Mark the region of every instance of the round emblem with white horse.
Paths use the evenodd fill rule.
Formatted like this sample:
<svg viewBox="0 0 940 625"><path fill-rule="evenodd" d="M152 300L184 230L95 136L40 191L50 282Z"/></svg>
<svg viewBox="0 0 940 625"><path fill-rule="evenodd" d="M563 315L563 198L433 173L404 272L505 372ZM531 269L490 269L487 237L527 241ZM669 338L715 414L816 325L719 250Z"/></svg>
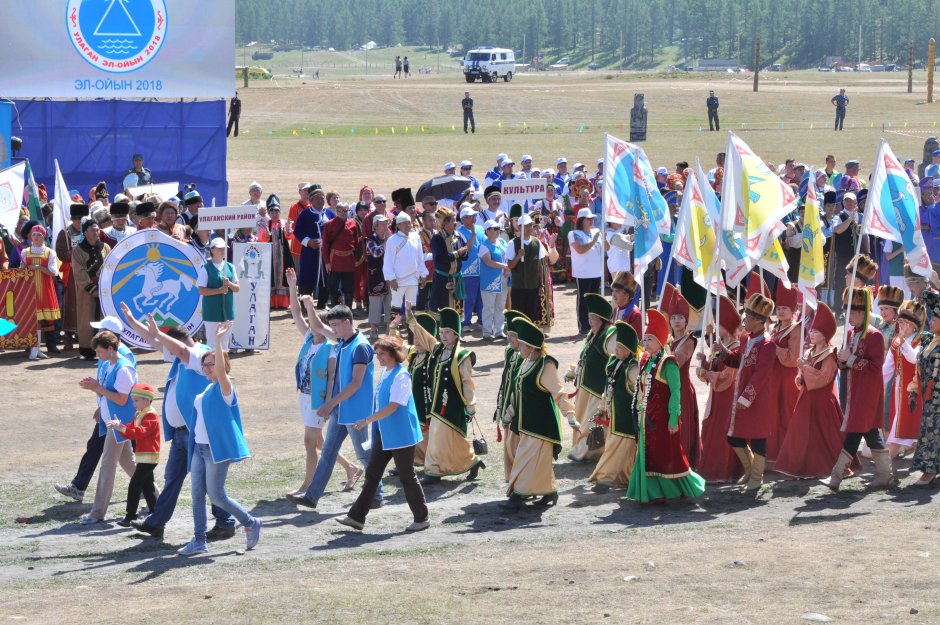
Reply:
<svg viewBox="0 0 940 625"><path fill-rule="evenodd" d="M146 324L148 314L152 314L160 327L164 329L175 326L185 327L192 334L202 325L202 305L196 282L199 273L205 262L197 250L154 229L148 229L137 232L121 241L106 258L100 274L99 289L101 306L104 314L123 318L120 305L125 303L135 318ZM133 346L147 348L149 344L125 323L124 339Z"/></svg>

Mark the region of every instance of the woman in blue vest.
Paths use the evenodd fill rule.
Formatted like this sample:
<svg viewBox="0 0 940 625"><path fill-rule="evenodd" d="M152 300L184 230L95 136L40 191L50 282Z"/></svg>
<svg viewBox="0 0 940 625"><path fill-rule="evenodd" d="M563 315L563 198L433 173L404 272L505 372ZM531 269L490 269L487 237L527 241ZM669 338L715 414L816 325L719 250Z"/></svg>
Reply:
<svg viewBox="0 0 940 625"><path fill-rule="evenodd" d="M238 279L233 265L226 261L226 248L225 239L215 237L209 244L211 259L204 265L197 278L197 286L200 294L203 298L202 307L203 320L205 324L206 341L209 347L214 347L214 340L223 334L217 332L220 323L234 320L234 295L239 289ZM222 350L227 353L229 349L230 334L225 332L225 343Z"/></svg>
<svg viewBox="0 0 940 625"><path fill-rule="evenodd" d="M207 525L206 502L207 494L214 504L233 515L246 530L247 540L246 550L254 548L260 538L261 520L252 516L225 492L225 483L230 464L251 457L244 437L239 407L222 346L232 328L232 321L218 325L214 350L203 355L202 368L212 384L196 397L194 404L192 435L189 442L189 449L194 525L194 539L177 551L179 555L186 556L208 552L206 540Z"/></svg>
<svg viewBox="0 0 940 625"><path fill-rule="evenodd" d="M308 295L298 298L296 274L294 268L288 268L285 273L289 288L290 308L295 327L304 339L295 366L295 376L300 414L304 425L304 445L306 452L304 482L300 487L287 495L301 496L310 485L318 462L318 451L323 445L323 430L324 420L316 411L326 400L329 359L333 344L328 342L326 335L314 329L325 325L325 313L315 310L313 299ZM362 468L350 462L343 454L339 453L336 461L346 470L347 478L343 491L351 491L364 473ZM301 309L302 301L308 316L323 314L320 326L308 322Z"/></svg>
<svg viewBox="0 0 940 625"><path fill-rule="evenodd" d="M105 437L101 457L94 503L90 512L81 518L82 525L94 524L104 520L113 490L116 470L118 463L130 476L135 471L135 462L132 448L128 441L116 431L109 431L106 423L117 418L123 425L133 421L135 409L129 398L130 391L138 381L135 367L125 358L119 354L120 341L115 333L103 329L92 338L91 345L101 363L96 378L88 376L79 381L79 387L96 393L99 413L98 424L98 437Z"/></svg>
<svg viewBox="0 0 940 625"><path fill-rule="evenodd" d="M414 520L405 530L413 532L426 529L430 526L425 496L414 469L415 446L423 439L414 401L411 376L403 365L405 354L403 341L399 337L387 336L379 339L374 346L376 359L384 369L374 395L373 414L355 423L355 428L361 431L371 425L371 454L362 491L345 518L337 519L340 524L362 531L378 487L389 461L393 459Z"/></svg>

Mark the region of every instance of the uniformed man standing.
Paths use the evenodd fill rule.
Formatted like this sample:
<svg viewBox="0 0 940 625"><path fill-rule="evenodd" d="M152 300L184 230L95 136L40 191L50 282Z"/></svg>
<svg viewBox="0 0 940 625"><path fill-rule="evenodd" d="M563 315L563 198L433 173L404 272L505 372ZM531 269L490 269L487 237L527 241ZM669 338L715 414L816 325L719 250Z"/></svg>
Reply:
<svg viewBox="0 0 940 625"><path fill-rule="evenodd" d="M713 90L709 92L709 96L706 101L707 113L710 131L720 131L720 126L718 113L719 101L715 94Z"/></svg>
<svg viewBox="0 0 940 625"><path fill-rule="evenodd" d="M834 129L836 131L843 131L843 124L849 99L845 94L845 90L843 87L836 96L831 99L832 105L836 107L836 113Z"/></svg>
<svg viewBox="0 0 940 625"><path fill-rule="evenodd" d="M466 91L463 99L461 103L463 111L463 125L465 134L467 133L468 127L468 121L470 126L470 132L475 134L475 124L473 110L473 100L470 96L469 91Z"/></svg>
<svg viewBox="0 0 940 625"><path fill-rule="evenodd" d="M140 186L153 184L152 173L148 168L143 167L143 162L144 156L140 153L135 153L132 158L133 167L125 172L123 176L123 188L126 189L132 186ZM136 175L136 182L127 179L132 175ZM127 184L130 182L134 184Z"/></svg>
<svg viewBox="0 0 940 625"><path fill-rule="evenodd" d="M234 126L234 136L237 137L239 133L238 127L241 109L241 102L238 97L238 93L236 92L234 97L231 97L229 111L229 119L227 127L227 137L230 136Z"/></svg>

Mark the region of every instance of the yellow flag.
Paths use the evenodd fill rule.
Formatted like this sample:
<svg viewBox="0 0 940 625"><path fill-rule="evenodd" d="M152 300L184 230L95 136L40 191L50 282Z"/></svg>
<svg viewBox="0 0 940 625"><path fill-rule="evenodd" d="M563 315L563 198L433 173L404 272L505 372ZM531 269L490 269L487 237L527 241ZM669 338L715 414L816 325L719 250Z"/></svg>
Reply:
<svg viewBox="0 0 940 625"><path fill-rule="evenodd" d="M816 308L815 288L823 282L825 276L824 257L824 239L821 232L820 213L818 198L814 182L815 178L813 170L810 168L805 200L800 263L798 285L804 296L804 301L812 308Z"/></svg>

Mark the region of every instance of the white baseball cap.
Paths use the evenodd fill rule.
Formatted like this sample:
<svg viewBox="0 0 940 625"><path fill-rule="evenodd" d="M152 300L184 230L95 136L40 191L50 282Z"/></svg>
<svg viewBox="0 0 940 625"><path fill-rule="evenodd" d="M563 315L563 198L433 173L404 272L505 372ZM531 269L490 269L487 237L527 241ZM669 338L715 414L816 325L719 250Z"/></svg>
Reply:
<svg viewBox="0 0 940 625"><path fill-rule="evenodd" d="M460 162L460 167L463 168L472 167L472 162L468 160L464 160Z"/></svg>
<svg viewBox="0 0 940 625"><path fill-rule="evenodd" d="M855 193L851 192L844 193L843 200L848 199L850 199L854 201L857 201L857 197Z"/></svg>
<svg viewBox="0 0 940 625"><path fill-rule="evenodd" d="M556 165L559 165L563 163L567 164L568 162L568 160L564 157L559 157L556 161Z"/></svg>
<svg viewBox="0 0 940 625"><path fill-rule="evenodd" d="M395 219L395 223L398 224L408 222L406 223L411 223L411 217L406 211L401 211L396 215Z"/></svg>
<svg viewBox="0 0 940 625"><path fill-rule="evenodd" d="M119 335L123 332L124 327L122 321L116 317L111 315L105 317L100 321L90 323L90 327L100 330L107 330L115 333Z"/></svg>
<svg viewBox="0 0 940 625"><path fill-rule="evenodd" d="M499 161L499 166L502 167L509 165L514 165L515 163L512 159L507 156Z"/></svg>
<svg viewBox="0 0 940 625"><path fill-rule="evenodd" d="M380 223L387 222L390 220L384 215L378 214L374 216L373 221L373 225Z"/></svg>
<svg viewBox="0 0 940 625"><path fill-rule="evenodd" d="M215 248L222 249L226 249L226 243L222 237L216 237L211 240L209 244L210 249Z"/></svg>
<svg viewBox="0 0 940 625"><path fill-rule="evenodd" d="M575 163L573 167L574 170L579 170L577 169L582 168L585 166L581 163Z"/></svg>
<svg viewBox="0 0 940 625"><path fill-rule="evenodd" d="M470 205L464 203L461 207L459 215L461 219L468 217L476 217L477 213Z"/></svg>
<svg viewBox="0 0 940 625"><path fill-rule="evenodd" d="M549 175L554 175L555 171L554 170L550 168L546 168L541 171L542 178L543 177L545 177Z"/></svg>
<svg viewBox="0 0 940 625"><path fill-rule="evenodd" d="M583 208L578 211L577 215L577 219L587 218L592 219L597 216L588 208Z"/></svg>
<svg viewBox="0 0 940 625"><path fill-rule="evenodd" d="M597 160L597 164L603 164L604 162L604 158L598 158Z"/></svg>
<svg viewBox="0 0 940 625"><path fill-rule="evenodd" d="M520 159L520 162L529 161L533 160L532 159L532 156L528 154L523 154Z"/></svg>
<svg viewBox="0 0 940 625"><path fill-rule="evenodd" d="M508 155L505 153L499 153L496 158L497 162L499 162L503 160L504 159L508 158Z"/></svg>
<svg viewBox="0 0 940 625"><path fill-rule="evenodd" d="M534 223L530 215L528 214L523 214L518 220L518 226L525 226L530 225Z"/></svg>
<svg viewBox="0 0 940 625"><path fill-rule="evenodd" d="M448 162L443 165L443 170L445 171L456 168L456 166L454 162Z"/></svg>
<svg viewBox="0 0 940 625"><path fill-rule="evenodd" d="M484 228L485 230L492 229L492 228L499 229L500 227L498 223L494 220L490 219L484 223Z"/></svg>

